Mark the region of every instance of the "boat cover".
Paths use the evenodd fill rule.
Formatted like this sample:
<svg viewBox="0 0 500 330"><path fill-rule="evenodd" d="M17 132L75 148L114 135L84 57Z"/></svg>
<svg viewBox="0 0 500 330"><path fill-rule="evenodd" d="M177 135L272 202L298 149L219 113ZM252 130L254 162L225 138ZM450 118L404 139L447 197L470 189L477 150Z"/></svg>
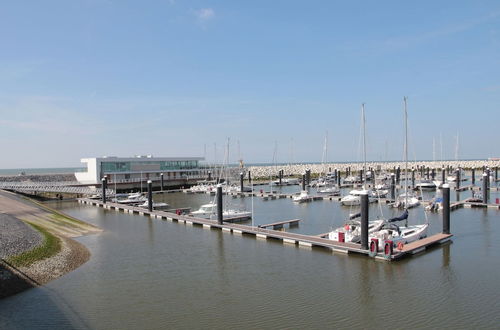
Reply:
<svg viewBox="0 0 500 330"><path fill-rule="evenodd" d="M405 220L408 218L408 212L406 209L405 211L401 216L392 218L387 221L389 222L395 222Z"/></svg>

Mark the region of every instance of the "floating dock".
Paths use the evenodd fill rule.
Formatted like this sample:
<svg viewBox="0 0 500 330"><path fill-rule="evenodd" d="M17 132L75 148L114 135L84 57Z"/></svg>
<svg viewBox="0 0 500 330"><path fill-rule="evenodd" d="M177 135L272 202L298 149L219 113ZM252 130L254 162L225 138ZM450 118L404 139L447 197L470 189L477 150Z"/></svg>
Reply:
<svg viewBox="0 0 500 330"><path fill-rule="evenodd" d="M418 241L405 245L402 250L395 249L391 255L384 255L382 251L375 254L366 249L362 249L360 244L352 243L339 242L318 236L293 233L277 230L231 223L225 221L223 224L219 224L216 220L212 220L177 214L169 212L157 210L150 212L146 209L140 207L132 206L109 202L105 203L99 200L82 198L77 200L79 203L101 207L106 209L141 215L159 219L191 225L201 226L207 229L217 229L234 234L249 235L253 236L259 239L273 239L280 240L285 244L287 244L304 247L317 247L327 249L335 253L349 254L353 253L390 261L400 260L401 258L421 252L430 246L443 243L449 240L453 236L449 234L437 234ZM295 219L263 225L267 227L278 225L291 224L298 224L299 219Z"/></svg>

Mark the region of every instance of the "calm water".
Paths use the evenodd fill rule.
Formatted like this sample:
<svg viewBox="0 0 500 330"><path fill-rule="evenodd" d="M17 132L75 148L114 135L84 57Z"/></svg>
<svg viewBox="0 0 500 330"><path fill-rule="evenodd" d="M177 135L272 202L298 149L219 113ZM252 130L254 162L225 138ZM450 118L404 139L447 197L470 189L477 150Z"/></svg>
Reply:
<svg viewBox="0 0 500 330"><path fill-rule="evenodd" d="M500 240L500 212L477 209L463 209L452 212L453 243L395 263L377 261L361 256L333 254L321 249L302 248L211 230L66 202L57 205L65 212L104 228L104 233L77 239L90 249L93 257L83 266L44 287L33 289L0 301L0 329L49 329L60 328L119 329L266 328L438 328L499 328L500 293ZM255 224L284 219L301 218L302 223L291 231L312 234L319 234L342 224L347 214L354 211L329 200L297 205L289 199L266 201L254 198ZM177 193L154 196L170 203L174 207L196 207L211 200L209 196ZM440 231L441 219L439 214L427 214L432 233ZM391 209L373 204L370 209L372 219L381 212L386 216L397 214ZM410 210L411 222L425 222L423 208ZM251 208L251 198L230 199L230 205ZM289 191L296 191L299 187L285 187Z"/></svg>

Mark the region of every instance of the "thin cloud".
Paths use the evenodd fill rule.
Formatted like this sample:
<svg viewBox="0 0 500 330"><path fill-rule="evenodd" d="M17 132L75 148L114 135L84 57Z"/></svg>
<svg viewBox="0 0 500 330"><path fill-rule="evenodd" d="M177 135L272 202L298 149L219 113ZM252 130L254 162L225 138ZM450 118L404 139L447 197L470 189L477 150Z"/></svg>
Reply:
<svg viewBox="0 0 500 330"><path fill-rule="evenodd" d="M211 20L215 18L215 11L211 8L202 8L202 9L195 11L195 14L198 19L202 22L206 22Z"/></svg>

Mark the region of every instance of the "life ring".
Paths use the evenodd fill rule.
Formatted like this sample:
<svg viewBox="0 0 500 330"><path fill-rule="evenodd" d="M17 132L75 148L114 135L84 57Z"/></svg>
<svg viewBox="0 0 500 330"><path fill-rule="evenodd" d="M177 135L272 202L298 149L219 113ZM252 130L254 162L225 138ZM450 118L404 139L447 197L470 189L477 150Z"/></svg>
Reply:
<svg viewBox="0 0 500 330"><path fill-rule="evenodd" d="M402 250L404 246L404 243L400 241L401 242L398 242L397 246L399 250Z"/></svg>

